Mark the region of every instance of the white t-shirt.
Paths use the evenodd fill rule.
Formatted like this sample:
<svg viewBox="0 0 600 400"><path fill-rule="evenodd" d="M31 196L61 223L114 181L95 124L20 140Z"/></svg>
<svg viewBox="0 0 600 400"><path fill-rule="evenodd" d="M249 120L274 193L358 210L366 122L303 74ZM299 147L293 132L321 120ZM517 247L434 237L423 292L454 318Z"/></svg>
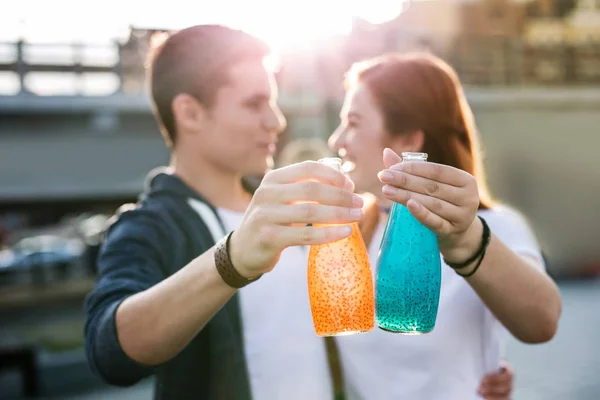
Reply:
<svg viewBox="0 0 600 400"><path fill-rule="evenodd" d="M476 393L483 375L496 370L504 353L504 344L507 331L486 307L469 284L442 261L442 279L439 309L435 328L431 333L420 336L407 336L390 333L377 328L365 334L336 338L344 371L347 396L349 400L425 399L430 400L468 400L480 398ZM492 210L484 210L479 213L488 223L493 233L516 253L534 258L543 264L543 260L536 240L525 220L517 213L505 207L499 207ZM376 270L378 251L386 223L381 221L369 247L372 270Z"/></svg>
<svg viewBox="0 0 600 400"><path fill-rule="evenodd" d="M239 290L245 355L248 369L253 400L308 400L331 400L333 391L324 340L316 335L313 324L308 294L307 277L308 247L292 247L283 251L275 268L255 282ZM244 214L224 209L217 210L228 232L223 232L208 206L191 199L189 204L198 211L218 240L239 226Z"/></svg>

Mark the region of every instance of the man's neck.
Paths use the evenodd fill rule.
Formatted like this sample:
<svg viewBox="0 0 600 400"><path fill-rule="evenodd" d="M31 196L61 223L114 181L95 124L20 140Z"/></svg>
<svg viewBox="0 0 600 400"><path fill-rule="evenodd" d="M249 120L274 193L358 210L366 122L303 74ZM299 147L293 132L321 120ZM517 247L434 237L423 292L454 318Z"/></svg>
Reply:
<svg viewBox="0 0 600 400"><path fill-rule="evenodd" d="M245 211L249 204L252 196L245 189L242 182L242 176L221 169L212 164L199 159L192 160L181 157L177 157L173 155L171 158L170 166L174 173L190 187L205 198L210 203L215 207L228 209L241 212Z"/></svg>

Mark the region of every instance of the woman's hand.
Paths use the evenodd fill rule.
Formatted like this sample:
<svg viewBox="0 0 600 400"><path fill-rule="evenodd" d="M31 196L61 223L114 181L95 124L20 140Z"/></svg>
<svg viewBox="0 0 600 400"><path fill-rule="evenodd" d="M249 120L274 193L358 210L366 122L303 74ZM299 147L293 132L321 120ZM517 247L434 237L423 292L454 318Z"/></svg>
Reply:
<svg viewBox="0 0 600 400"><path fill-rule="evenodd" d="M401 164L402 158L390 149L385 149L383 157L384 163L387 168L379 173L379 180L386 185L382 189L383 194L390 200L406 205L414 217L438 235L440 250L446 259L457 262L461 262L469 258L477 249L481 241L482 225L476 215L479 205L479 196L477 183L474 177L465 171L450 166L427 162L406 162Z"/></svg>
<svg viewBox="0 0 600 400"><path fill-rule="evenodd" d="M349 236L352 231L350 223L359 221L363 215L362 207L363 201L359 195L353 193L354 184L340 172L322 163L309 161L274 170L267 173L252 199L239 228L235 230L230 240L230 255L232 263L241 275L250 278L269 271L274 267L282 251L289 246L320 244L336 241ZM308 223L338 223L346 225L320 227L307 227Z"/></svg>

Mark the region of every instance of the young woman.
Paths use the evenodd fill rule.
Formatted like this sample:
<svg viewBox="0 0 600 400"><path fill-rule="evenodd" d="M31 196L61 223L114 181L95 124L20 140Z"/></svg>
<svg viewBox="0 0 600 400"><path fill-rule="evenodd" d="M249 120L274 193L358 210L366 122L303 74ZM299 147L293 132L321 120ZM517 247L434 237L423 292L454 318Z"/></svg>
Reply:
<svg viewBox="0 0 600 400"><path fill-rule="evenodd" d="M344 370L346 390L350 399L451 399L502 398L491 386L479 383L486 374L500 369L506 329L518 339L528 343L549 341L555 334L561 309L561 299L557 287L547 275L538 244L525 219L511 209L493 202L486 188L473 118L457 76L450 66L434 56L422 54L405 55L388 55L354 65L347 77L347 94L341 114L342 123L330 139L330 146L339 153L350 168L350 175L358 191L374 193L381 213L375 213L377 222L362 221L363 228L373 227L365 236L370 239L369 251L374 265L390 205L394 202L405 204L414 216L437 234L443 265L441 293L436 327L432 333L420 336L401 336L378 330L361 335L338 338L337 342ZM429 162L399 164L401 152L426 152ZM486 236L485 223L490 227L489 245L483 255L470 262L465 262L479 254ZM465 266L454 270L448 264Z"/></svg>

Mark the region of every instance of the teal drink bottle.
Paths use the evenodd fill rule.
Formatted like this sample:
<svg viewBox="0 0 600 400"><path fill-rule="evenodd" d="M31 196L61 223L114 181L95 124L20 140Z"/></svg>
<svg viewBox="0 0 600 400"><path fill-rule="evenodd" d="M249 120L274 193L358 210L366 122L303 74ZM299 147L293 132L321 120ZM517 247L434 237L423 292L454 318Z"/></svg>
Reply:
<svg viewBox="0 0 600 400"><path fill-rule="evenodd" d="M380 329L396 333L415 335L427 333L433 330L436 322L441 282L441 259L436 235L417 220L404 205L394 203L391 210L380 247L376 277L375 291L376 301L376 322ZM403 162L427 162L427 153L402 153Z"/></svg>

